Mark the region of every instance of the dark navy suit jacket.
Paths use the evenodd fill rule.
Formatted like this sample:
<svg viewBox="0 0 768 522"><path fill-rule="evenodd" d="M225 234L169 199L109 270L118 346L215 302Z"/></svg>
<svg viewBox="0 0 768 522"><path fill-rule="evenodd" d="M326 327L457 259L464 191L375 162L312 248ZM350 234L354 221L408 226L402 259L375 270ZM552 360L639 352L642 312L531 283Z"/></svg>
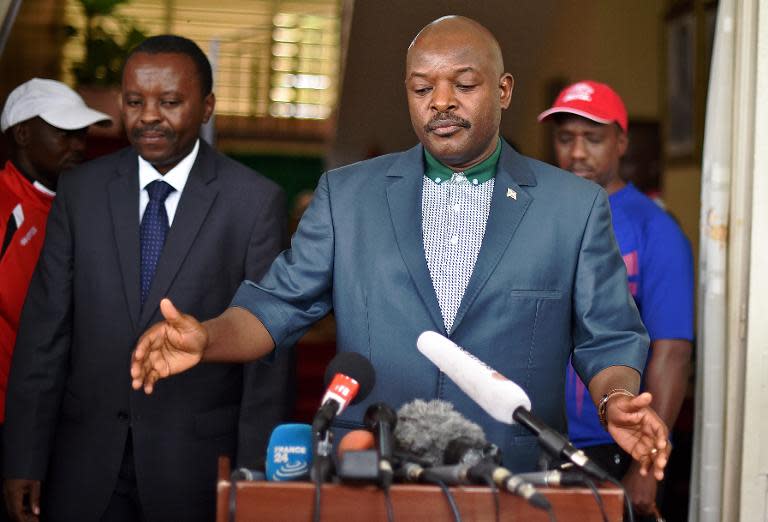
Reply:
<svg viewBox="0 0 768 522"><path fill-rule="evenodd" d="M243 278L259 278L287 242L283 192L272 182L202 144L182 194L145 306L140 306L139 188L137 155L131 148L93 161L63 175L49 219L46 240L24 308L10 376L4 446L5 477L42 479L44 520L98 520L114 489L130 427L140 499L148 520L214 520L217 456L236 453L242 465L254 466L263 455L271 429L286 416L291 354L275 359L273 368L262 362L246 366L231 364L205 364L160 383L152 395L130 389L129 358L140 333L160 319L159 299L168 295L180 309L204 321L223 312Z"/></svg>

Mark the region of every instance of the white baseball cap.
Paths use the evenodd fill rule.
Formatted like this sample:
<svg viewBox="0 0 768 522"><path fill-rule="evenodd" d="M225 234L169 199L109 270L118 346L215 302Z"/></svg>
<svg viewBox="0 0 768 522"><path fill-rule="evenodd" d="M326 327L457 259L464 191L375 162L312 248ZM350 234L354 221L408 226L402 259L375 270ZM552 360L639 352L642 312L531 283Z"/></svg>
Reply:
<svg viewBox="0 0 768 522"><path fill-rule="evenodd" d="M108 115L88 107L80 95L63 83L47 79L34 78L15 88L8 97L0 117L0 131L5 132L9 127L38 116L51 125L60 129L73 130L84 128L95 123L110 125L112 120Z"/></svg>

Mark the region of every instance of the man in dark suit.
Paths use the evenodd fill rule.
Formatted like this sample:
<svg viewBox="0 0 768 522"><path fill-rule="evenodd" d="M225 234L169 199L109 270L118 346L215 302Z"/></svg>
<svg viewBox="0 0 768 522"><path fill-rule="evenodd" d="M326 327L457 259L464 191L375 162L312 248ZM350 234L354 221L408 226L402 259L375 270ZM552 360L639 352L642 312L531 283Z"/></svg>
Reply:
<svg viewBox="0 0 768 522"><path fill-rule="evenodd" d="M210 118L215 105L210 64L198 46L186 39L169 35L149 38L131 53L123 70L122 117L132 147L83 165L61 180L49 220L47 236L23 312L9 382L5 446L5 496L11 512L17 519L74 520L213 520L218 455L237 455L240 465L254 466L262 454L271 429L286 416L291 355L244 367L238 364L203 365L166 383L151 397L131 390L128 372L131 350L141 332L159 319L159 298L169 295L201 317L214 317L225 309L242 278L258 279L285 244L287 223L282 192L275 184L220 154L198 139L200 126Z"/></svg>
<svg viewBox="0 0 768 522"><path fill-rule="evenodd" d="M426 329L441 332L526 390L536 415L556 429L565 430L563 418L565 368L570 355L610 433L640 464L642 471L662 478L669 451L666 425L650 407L650 393L636 395L649 341L627 288L626 273L613 236L607 199L602 189L571 174L520 155L498 136L502 112L510 104L514 81L504 68L500 45L487 29L468 18L449 16L429 24L415 38L407 53L405 85L411 120L420 144L407 151L376 158L325 173L287 251L280 255L260 283L245 281L225 313L201 324L165 299L160 306L167 320L150 328L137 346L132 367L133 385L151 393L157 380L205 361L249 360L289 345L310 326L333 308L337 322L337 351L355 351L372 360L377 381L367 399L346 409L335 421L336 430L359 428L367 405L380 400L396 407L415 398L446 400L484 429L487 439L501 448L506 466L516 471L534 470L537 464L536 440L521 427L496 421L415 349L417 337Z"/></svg>

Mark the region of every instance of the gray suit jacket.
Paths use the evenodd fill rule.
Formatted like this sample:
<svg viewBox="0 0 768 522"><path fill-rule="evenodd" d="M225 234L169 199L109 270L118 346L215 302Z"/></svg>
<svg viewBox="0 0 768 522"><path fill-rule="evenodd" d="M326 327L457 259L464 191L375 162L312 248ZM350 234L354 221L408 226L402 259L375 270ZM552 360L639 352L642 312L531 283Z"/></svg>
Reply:
<svg viewBox="0 0 768 522"><path fill-rule="evenodd" d="M333 309L336 315L338 351L357 351L371 360L376 371L376 384L367 401L347 409L336 424L343 429L359 428L367 405L383 400L395 408L416 398L450 400L463 415L483 426L488 439L501 447L506 465L515 471L535 469L538 455L536 440L520 426L503 424L492 419L416 349L416 338L427 329L447 335L425 258L421 222L422 179L424 174L423 148L419 145L403 153L388 155L325 173L292 241L292 249L282 253L259 284L244 283L232 303L252 310L265 324L278 346L291 344L308 325ZM586 382L608 365L626 365L642 371L649 341L627 287L625 269L614 239L606 194L599 186L543 163L521 156L504 142L496 174L490 214L479 256L459 309L449 338L527 390L536 415L561 432L566 433L563 392L566 363L572 353L575 367Z"/></svg>
<svg viewBox="0 0 768 522"><path fill-rule="evenodd" d="M260 277L287 242L283 192L272 182L202 144L185 186L145 306L140 306L139 188L137 155L131 148L93 161L63 175L49 219L45 244L27 297L12 363L7 400L4 453L6 477L43 479L43 508L47 519L97 521L109 501L117 479L128 434L132 433L134 460L142 506L149 520L213 520L218 455L238 453L242 464L254 466L263 455L271 428L286 417L292 354L274 360L274 369L261 362L252 365L206 364L159 384L152 396L130 389L129 357L138 338L147 327L161 319L158 306L161 297L169 296L180 309L204 321L223 312L242 279Z"/></svg>

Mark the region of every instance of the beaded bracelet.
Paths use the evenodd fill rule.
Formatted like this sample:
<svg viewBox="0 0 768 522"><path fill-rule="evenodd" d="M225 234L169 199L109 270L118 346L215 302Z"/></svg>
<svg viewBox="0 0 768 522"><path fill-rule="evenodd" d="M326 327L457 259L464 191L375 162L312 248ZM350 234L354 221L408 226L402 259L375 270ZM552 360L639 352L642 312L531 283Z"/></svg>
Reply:
<svg viewBox="0 0 768 522"><path fill-rule="evenodd" d="M635 394L623 388L616 388L609 391L609 392L603 395L598 405L598 410L599 420L601 424L604 428L607 428L607 422L606 415L607 405L609 400L616 395L624 395L634 399Z"/></svg>

